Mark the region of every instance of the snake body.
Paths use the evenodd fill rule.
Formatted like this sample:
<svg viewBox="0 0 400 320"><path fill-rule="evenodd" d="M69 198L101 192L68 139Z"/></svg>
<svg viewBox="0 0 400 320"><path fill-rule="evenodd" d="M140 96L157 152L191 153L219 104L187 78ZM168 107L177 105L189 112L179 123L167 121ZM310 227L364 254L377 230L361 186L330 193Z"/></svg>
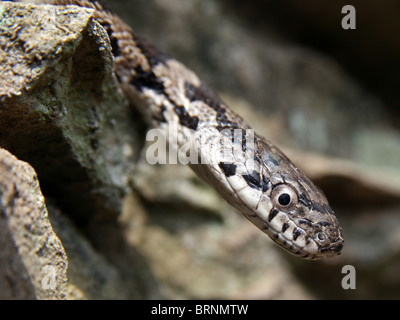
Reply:
<svg viewBox="0 0 400 320"><path fill-rule="evenodd" d="M105 9L98 2L85 0L54 0L45 2L60 5L77 5L94 9L94 17L105 29L109 36L114 58L114 70L123 91L128 99L140 112L148 123L166 133L169 142L177 147L187 146L203 160L199 163L189 163L192 169L202 178L217 190L224 199L278 244L296 256L307 259L316 259L339 254L343 246L342 232L337 219L322 191L317 187L273 144L255 133L250 144L245 137L251 128L241 117L229 109L227 105L190 70L179 62L165 54L134 33L117 15ZM171 127L175 128L176 136L167 135ZM221 152L221 136L222 132L224 137L224 152Z"/></svg>

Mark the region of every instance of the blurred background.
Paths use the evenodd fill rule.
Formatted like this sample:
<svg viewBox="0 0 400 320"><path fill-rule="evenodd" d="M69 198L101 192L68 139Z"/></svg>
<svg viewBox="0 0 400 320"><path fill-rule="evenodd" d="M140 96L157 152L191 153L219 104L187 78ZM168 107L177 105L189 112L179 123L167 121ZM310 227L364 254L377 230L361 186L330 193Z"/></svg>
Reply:
<svg viewBox="0 0 400 320"><path fill-rule="evenodd" d="M343 299L374 298L400 298L400 100L398 91L400 80L399 2L394 0L377 1L321 1L315 0L291 1L139 0L113 0L108 3L136 32L193 70L262 135L281 147L325 192L343 228L345 244L341 257L314 262L303 261L291 256L275 245L266 236L219 199L212 189L200 181L188 168L181 166L149 166L144 159L139 163L134 178L135 190L126 200L126 206L120 221L125 225L127 241L136 248L146 267L133 266L142 282L139 298L302 299L338 298ZM354 265L356 272L356 290L344 290L341 285L343 265ZM354 5L356 12L356 30L343 30L341 23L344 16L341 12L344 5Z"/></svg>

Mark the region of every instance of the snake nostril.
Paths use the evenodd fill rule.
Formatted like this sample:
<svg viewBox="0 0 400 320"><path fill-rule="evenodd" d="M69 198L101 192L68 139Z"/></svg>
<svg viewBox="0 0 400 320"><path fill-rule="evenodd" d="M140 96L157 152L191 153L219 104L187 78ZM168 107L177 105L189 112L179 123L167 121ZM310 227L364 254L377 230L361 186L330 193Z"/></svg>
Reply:
<svg viewBox="0 0 400 320"><path fill-rule="evenodd" d="M315 239L321 242L325 241L327 238L326 234L323 232L319 232L315 234Z"/></svg>

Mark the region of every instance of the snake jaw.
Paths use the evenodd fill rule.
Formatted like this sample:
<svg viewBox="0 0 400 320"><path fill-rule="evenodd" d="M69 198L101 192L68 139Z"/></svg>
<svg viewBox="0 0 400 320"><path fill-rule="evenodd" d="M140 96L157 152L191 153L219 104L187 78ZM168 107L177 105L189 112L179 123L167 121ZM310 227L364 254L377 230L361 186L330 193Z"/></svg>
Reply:
<svg viewBox="0 0 400 320"><path fill-rule="evenodd" d="M303 259L312 260L317 260L326 257L331 258L340 255L344 242L341 233L341 228L339 231L339 237L331 241L329 240L322 246L319 241L308 235L307 231L296 226L295 223L288 223L293 226L287 228L284 232L278 232L272 227L265 227L264 230L275 242L284 248L290 253ZM293 233L292 230L296 230ZM298 237L295 237L296 233Z"/></svg>
<svg viewBox="0 0 400 320"><path fill-rule="evenodd" d="M271 187L268 192L264 193L258 190L259 193L245 192L249 191L257 191L249 187L244 187L247 183L238 174L227 179L246 208L237 208L242 212L247 211L246 217L269 236L273 240L292 254L304 259L314 260L326 257L332 257L338 255L343 247L343 241L342 232L337 220L322 191L315 192L311 188L315 186L308 180L309 187L304 189L305 179L302 185L279 183ZM253 200L256 194L260 194L257 201ZM289 201L287 195L294 201Z"/></svg>
<svg viewBox="0 0 400 320"><path fill-rule="evenodd" d="M292 254L304 259L317 259L319 255L318 244L308 236L304 230L294 227L295 232L291 232L292 228L288 228L289 232L277 232L271 237L273 240ZM271 232L274 233L274 231Z"/></svg>

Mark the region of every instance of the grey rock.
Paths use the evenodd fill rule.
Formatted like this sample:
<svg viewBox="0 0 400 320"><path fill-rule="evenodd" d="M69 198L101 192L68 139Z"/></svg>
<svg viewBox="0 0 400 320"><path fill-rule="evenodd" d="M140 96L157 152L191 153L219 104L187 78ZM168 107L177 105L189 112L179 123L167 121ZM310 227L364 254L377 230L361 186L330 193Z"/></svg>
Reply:
<svg viewBox="0 0 400 320"><path fill-rule="evenodd" d="M65 251L59 239L53 230L49 221L44 196L43 198L35 171L28 164L17 159L5 150L0 148L0 246L1 250L0 261L0 299L65 299L67 295L67 269L68 263Z"/></svg>
<svg viewBox="0 0 400 320"><path fill-rule="evenodd" d="M92 11L86 8L51 6L40 6L3 2L1 6L0 35L0 56L2 60L0 67L0 145L21 159L29 162L36 169L45 193L59 200L59 205L76 218L86 221L93 216L116 216L120 210L122 195L128 191L128 173L132 171L135 155L136 136L130 114L112 71L112 57L107 35L103 28L92 19Z"/></svg>

